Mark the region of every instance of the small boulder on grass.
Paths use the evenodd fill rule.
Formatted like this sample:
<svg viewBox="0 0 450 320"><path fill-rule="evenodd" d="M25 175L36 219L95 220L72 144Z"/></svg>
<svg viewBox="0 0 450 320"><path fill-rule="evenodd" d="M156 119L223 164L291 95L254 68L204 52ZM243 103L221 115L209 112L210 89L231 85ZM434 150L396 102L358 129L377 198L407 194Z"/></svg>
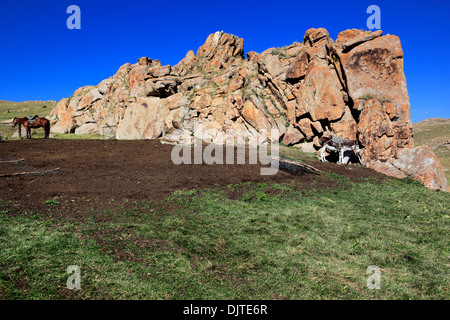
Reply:
<svg viewBox="0 0 450 320"><path fill-rule="evenodd" d="M21 132L19 136L19 129L13 134L12 138L19 138L21 134L21 137L26 137L27 133L26 134L26 130L23 126L21 129ZM36 131L33 129L31 129L31 132L32 134Z"/></svg>

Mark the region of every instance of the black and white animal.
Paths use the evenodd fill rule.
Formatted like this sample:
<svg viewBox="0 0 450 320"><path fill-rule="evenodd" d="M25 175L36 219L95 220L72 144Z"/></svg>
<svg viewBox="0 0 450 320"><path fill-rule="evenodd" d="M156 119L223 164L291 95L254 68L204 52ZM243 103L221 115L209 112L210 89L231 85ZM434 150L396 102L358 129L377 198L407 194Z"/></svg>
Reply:
<svg viewBox="0 0 450 320"><path fill-rule="evenodd" d="M322 146L320 156L322 162L326 162L325 155L326 151L333 151L339 153L339 158L338 163L348 164L351 156L351 152L356 154L361 164L361 160L359 154L361 150L360 150L358 142L354 140L345 140L341 137L337 137L333 136L331 137L323 137L319 140Z"/></svg>

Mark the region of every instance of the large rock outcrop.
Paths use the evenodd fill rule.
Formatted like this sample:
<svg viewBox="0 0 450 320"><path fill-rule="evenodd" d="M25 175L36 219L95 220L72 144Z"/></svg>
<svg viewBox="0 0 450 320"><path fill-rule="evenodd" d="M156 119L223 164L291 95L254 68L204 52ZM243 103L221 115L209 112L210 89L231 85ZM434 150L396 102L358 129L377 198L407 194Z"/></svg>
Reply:
<svg viewBox="0 0 450 320"><path fill-rule="evenodd" d="M407 175L411 175L422 181L431 180L430 187L443 190L444 182L438 182L439 170L430 169L428 157L415 157L423 151L414 148L409 100L403 68L403 52L398 37L368 31L348 30L340 33L335 42L330 38L326 29L309 29L305 34L303 42L281 48L269 49L261 53L250 52L244 58L244 41L236 36L220 32L212 33L195 54L192 50L175 66L163 66L160 61L144 57L135 64L128 63L120 67L116 74L97 85L79 88L71 98L61 100L51 114L54 132L73 132L77 134L99 133L109 138L126 139L159 139L166 143L191 143L198 134L207 142L224 143L225 136L233 135L242 142L269 134L269 141L281 141L285 144L320 148L319 137L330 134L341 135L347 139L358 140L363 150L362 157L363 164L388 174L394 173L393 166ZM399 163L408 163L414 158L416 170L407 170ZM271 129L278 129L276 136L270 135ZM432 170L436 178L428 172Z"/></svg>
<svg viewBox="0 0 450 320"><path fill-rule="evenodd" d="M409 176L414 177L423 183L428 188L435 190L448 191L448 182L442 165L431 149L427 145L415 148L407 148L401 149L394 157L383 162L379 160L372 161L367 165L371 168L397 178L405 178Z"/></svg>

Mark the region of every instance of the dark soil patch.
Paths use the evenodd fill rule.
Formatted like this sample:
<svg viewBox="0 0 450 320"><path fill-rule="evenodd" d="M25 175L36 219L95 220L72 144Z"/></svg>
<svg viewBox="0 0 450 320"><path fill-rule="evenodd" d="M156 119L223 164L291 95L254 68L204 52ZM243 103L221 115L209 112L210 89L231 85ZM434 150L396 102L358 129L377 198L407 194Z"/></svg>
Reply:
<svg viewBox="0 0 450 320"><path fill-rule="evenodd" d="M209 187L224 189L229 185L235 185L249 182L282 184L295 182L306 189L313 187L328 188L338 187L338 183L314 174L292 175L283 171L271 176L264 176L260 174L261 165L240 164L230 165L185 164L175 165L171 160L172 145L163 145L157 140L121 141L92 140L35 140L7 141L0 146L0 159L13 160L25 159L17 163L0 162L0 174L21 172L28 168L32 168L44 171L55 168L60 168L58 172L47 174L0 177L0 199L11 202L14 208L22 210L46 212L50 209L70 215L100 211L124 205L128 202L141 201L151 201L155 203L165 199L175 191L183 189L188 190ZM333 173L346 177L352 181L372 177L384 180L384 175L357 165L347 166L306 160L305 162L324 172Z"/></svg>

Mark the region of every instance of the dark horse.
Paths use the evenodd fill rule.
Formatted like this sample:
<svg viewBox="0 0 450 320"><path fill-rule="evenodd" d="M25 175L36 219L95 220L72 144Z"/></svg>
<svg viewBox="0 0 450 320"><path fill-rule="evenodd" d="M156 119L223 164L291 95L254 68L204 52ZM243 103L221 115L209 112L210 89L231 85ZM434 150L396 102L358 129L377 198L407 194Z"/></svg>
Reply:
<svg viewBox="0 0 450 320"><path fill-rule="evenodd" d="M21 139L21 124L25 127L28 139L31 139L31 129L34 128L44 128L45 135L44 136L45 139L49 138L50 130L50 122L49 120L45 118L39 117L35 119L31 122L26 116L25 118L14 118L13 122L12 123L12 128L19 124L19 136Z"/></svg>

